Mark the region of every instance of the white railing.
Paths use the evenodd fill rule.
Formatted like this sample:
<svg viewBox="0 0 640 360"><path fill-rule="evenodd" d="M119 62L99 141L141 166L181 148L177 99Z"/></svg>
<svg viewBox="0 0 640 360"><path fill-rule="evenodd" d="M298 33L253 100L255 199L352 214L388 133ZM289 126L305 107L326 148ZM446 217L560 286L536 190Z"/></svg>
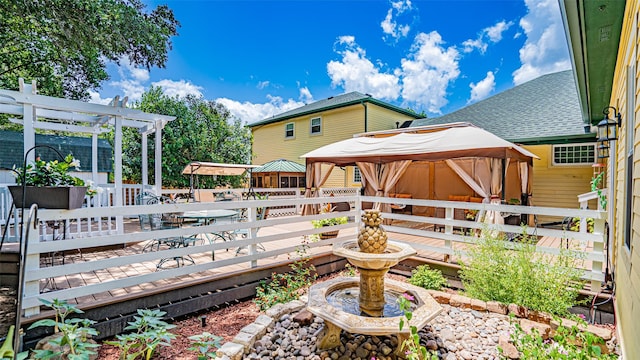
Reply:
<svg viewBox="0 0 640 360"><path fill-rule="evenodd" d="M236 264L255 266L259 260L294 252L313 234L335 230L347 230L338 238L309 243L308 247L330 246L334 243L352 238L359 224L360 203L365 202L377 202L410 205L414 208L444 208L444 218L385 212L384 217L394 222L385 226L391 240L409 242L417 251L427 251L450 256L464 253L465 247L473 244L472 235L462 234L453 229L490 230L512 233L526 232L533 235L563 239L564 243L579 246L578 252L584 254L584 260L591 263L590 270L585 270L583 278L591 282L592 290L597 291L605 277L602 271L604 259L603 248L605 211L552 208L409 199L348 196L331 197L331 202L348 202L356 204L355 208L339 215L355 218L355 222L319 229L312 228L310 220L336 217L335 213L306 216L270 217L264 220L245 222L228 222L196 227L187 227L165 230L121 233L112 223L115 216L135 217L141 214L168 213L213 209L245 209L251 219L257 208L300 207L306 204L322 204L327 198L250 200L224 202L171 204L85 208L74 210L39 210L37 222L40 231L31 231L27 241L25 286L23 307L27 316L37 314L41 299L71 299L105 292ZM248 253L234 257L132 276L41 293L40 284L50 278L70 276L157 261L161 259L206 253L229 248L228 242L203 242L197 245L150 252L142 252L73 264L47 263L40 261L50 254L107 246L124 246L160 238L237 231L241 229L250 229L248 237L233 241L233 248L249 247ZM580 233L565 230L509 225L488 225L454 218L455 209L466 209L484 211L563 217L594 218L594 232L589 234L583 226ZM64 222L71 230L62 241L52 241L41 233L53 222ZM285 233L262 235L255 230L271 226L285 228ZM557 247L537 246L539 253L560 254ZM258 244L270 244L268 251L257 252ZM424 238L440 240L437 245L419 240ZM399 235L412 235L414 240L398 240ZM91 227L77 219L95 219ZM419 228L405 224L421 224ZM434 231L441 226L444 232Z"/></svg>

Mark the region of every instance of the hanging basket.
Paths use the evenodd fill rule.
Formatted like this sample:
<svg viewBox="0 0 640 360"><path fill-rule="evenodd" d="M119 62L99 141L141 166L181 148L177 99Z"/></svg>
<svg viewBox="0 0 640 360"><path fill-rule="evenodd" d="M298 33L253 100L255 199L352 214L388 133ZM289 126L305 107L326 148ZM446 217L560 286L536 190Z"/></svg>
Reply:
<svg viewBox="0 0 640 360"><path fill-rule="evenodd" d="M82 207L85 196L87 190L87 186L67 187L44 187L26 186L25 200L23 205L23 187L19 185L15 186L8 186L10 192L13 198L16 208L28 208L34 203L38 204L38 208L55 209L74 209Z"/></svg>

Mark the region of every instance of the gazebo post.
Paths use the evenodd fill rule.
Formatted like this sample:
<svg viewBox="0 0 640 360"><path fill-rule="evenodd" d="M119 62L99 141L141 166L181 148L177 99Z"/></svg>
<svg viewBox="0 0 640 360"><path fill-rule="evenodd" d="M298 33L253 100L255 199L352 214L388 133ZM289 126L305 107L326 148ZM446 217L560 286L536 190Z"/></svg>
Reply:
<svg viewBox="0 0 640 360"><path fill-rule="evenodd" d="M35 158L35 153L33 152L29 153L28 150L35 146L35 130L34 123L36 120L36 115L35 106L29 103L23 103L23 154L27 154L27 163L33 162ZM35 80L30 84L25 84L23 79L20 77L19 82L21 92L28 94L36 94L36 87Z"/></svg>

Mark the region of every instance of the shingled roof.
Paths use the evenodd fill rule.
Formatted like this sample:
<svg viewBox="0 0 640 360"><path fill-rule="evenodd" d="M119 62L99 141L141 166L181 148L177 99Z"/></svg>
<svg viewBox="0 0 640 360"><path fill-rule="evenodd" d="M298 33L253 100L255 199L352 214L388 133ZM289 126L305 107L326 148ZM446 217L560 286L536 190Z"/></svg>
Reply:
<svg viewBox="0 0 640 360"><path fill-rule="evenodd" d="M56 149L64 156L71 154L80 161L80 167L77 171L90 172L92 168L91 161L92 143L92 139L87 137L73 137L50 135L36 134L35 143L38 145L49 145ZM0 167L7 168L22 167L24 159L23 154L23 133L12 131L0 131ZM113 172L112 148L108 141L103 139L98 139L98 172ZM46 161L59 159L55 151L42 147L34 150L35 155Z"/></svg>
<svg viewBox="0 0 640 360"><path fill-rule="evenodd" d="M386 108L416 118L416 119L421 117L413 112L376 99L370 95L357 92L352 92L344 94L330 97L326 99L314 102L303 106L277 115L272 117L247 125L251 127L282 121L301 116L317 113L323 111L349 106L366 102L375 104L381 107Z"/></svg>
<svg viewBox="0 0 640 360"><path fill-rule="evenodd" d="M459 122L469 122L511 142L526 144L533 144L579 142L595 141L595 133L585 134L585 124L582 119L579 99L573 75L571 70L559 72L544 75L451 113L435 118L415 120L410 127Z"/></svg>

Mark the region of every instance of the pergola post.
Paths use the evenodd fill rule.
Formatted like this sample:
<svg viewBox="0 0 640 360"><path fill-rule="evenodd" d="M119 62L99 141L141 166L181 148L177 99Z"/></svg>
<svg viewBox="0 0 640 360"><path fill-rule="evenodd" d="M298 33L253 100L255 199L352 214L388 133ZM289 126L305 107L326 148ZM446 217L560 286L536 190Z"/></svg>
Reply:
<svg viewBox="0 0 640 360"><path fill-rule="evenodd" d="M93 132L92 137L92 180L94 184L98 184L98 134Z"/></svg>
<svg viewBox="0 0 640 360"><path fill-rule="evenodd" d="M36 120L36 114L35 107L29 103L23 103L23 151L23 155L27 153L32 148L35 146L35 129L34 124ZM35 81L30 84L25 84L21 78L20 81L20 91L26 94L35 94L36 90ZM28 153L27 162L28 163L33 162L35 158L35 152Z"/></svg>
<svg viewBox="0 0 640 360"><path fill-rule="evenodd" d="M141 164L141 176L142 190L140 191L145 191L148 184L148 136L147 132L141 132L141 157L142 155Z"/></svg>
<svg viewBox="0 0 640 360"><path fill-rule="evenodd" d="M162 187L162 147L161 138L163 126L163 121L156 121L155 128L155 163L154 161L155 173L154 175L155 179L155 191L157 195L161 195Z"/></svg>

